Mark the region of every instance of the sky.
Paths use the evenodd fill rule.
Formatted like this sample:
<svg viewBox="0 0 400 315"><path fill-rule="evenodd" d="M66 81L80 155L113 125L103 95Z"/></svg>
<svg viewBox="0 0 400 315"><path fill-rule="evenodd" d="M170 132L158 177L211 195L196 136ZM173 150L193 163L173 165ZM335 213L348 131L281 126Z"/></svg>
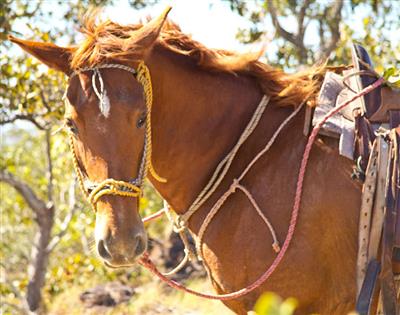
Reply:
<svg viewBox="0 0 400 315"><path fill-rule="evenodd" d="M146 7L140 10L135 10L129 5L127 0L115 0L113 5L108 7L104 11L104 16L122 24L135 23L148 17L157 17L168 6L173 7L168 17L181 27L184 33L191 34L193 38L211 48L220 48L242 52L250 50L254 51L262 48L260 43L249 45L242 44L235 38L239 28L249 29L253 24L231 10L228 1L214 0L159 0L157 4ZM68 0L62 9L56 11L57 0L44 0L44 4L47 10L52 11L53 15L52 21L42 21L38 18L37 24L44 30L58 23L63 23L63 12L68 9ZM363 19L368 13L370 6L357 6L355 12L350 12L351 18L346 20L346 24L357 33L362 35ZM316 25L311 24L305 35L305 43L312 46L318 46L318 37ZM296 17L290 17L280 18L281 23L289 31L296 31ZM270 18L266 16L263 27L266 33L265 38L271 40L274 36L274 30ZM25 36L30 36L31 32L27 25L20 21L14 28ZM270 42L267 51L267 56L275 56L276 48L275 42ZM390 35L391 39L394 43L400 43L400 32L392 31ZM65 46L67 39L60 37L57 44ZM398 18L390 14L382 19ZM251 6L254 1L248 0L247 6ZM400 0L385 0L389 1L398 1L400 7ZM319 0L321 3L328 0Z"/></svg>
<svg viewBox="0 0 400 315"><path fill-rule="evenodd" d="M140 10L136 10L130 7L127 0L115 0L114 5L104 10L104 16L122 24L135 23L148 17L157 17L168 5L173 7L168 17L178 24L184 33L191 34L193 38L211 48L220 48L237 51L257 51L261 48L261 44L246 45L242 44L235 38L239 28L249 28L252 24L231 10L228 1L214 0L159 0L157 4ZM44 0L44 5L47 10L53 12L52 21L41 20L39 16L35 22L43 30L50 29L55 25L63 23L63 14L68 7L68 1L64 1L63 8L57 9L57 0ZM362 30L363 19L368 12L367 7L359 6L356 11L351 13L352 18L346 20L347 25L356 32ZM32 38L32 32L23 20L14 25L14 30L19 32L22 38ZM318 45L316 29L312 27L306 33L305 42L310 45ZM294 31L296 27L296 21L294 17L287 17L280 20L288 31ZM266 39L272 39L274 35L271 20L267 17L262 28L266 31ZM392 31L390 37L393 43L400 44L400 31ZM268 46L267 57L275 55L276 47L272 41ZM22 50L13 45L7 53L14 55L23 54ZM62 45L68 44L67 38L60 36L55 44ZM390 14L382 19L399 18ZM255 2L248 0L248 6ZM400 0L385 0L389 1L396 1L400 4ZM318 0L321 2L330 0ZM1 44L0 49L5 48ZM35 0L31 0L33 5Z"/></svg>
<svg viewBox="0 0 400 315"><path fill-rule="evenodd" d="M169 14L169 18L178 24L182 29L184 33L192 34L193 38L212 48L224 48L234 50L239 50L243 49L243 45L239 43L235 36L239 27L249 27L251 24L241 17L231 11L228 2L204 0L200 1L188 0L180 0L170 1L162 0L157 4L139 11L135 11L128 5L126 1L121 1L105 11L105 15L116 21L124 23L132 23L136 22L141 18L145 18L148 16L156 17L169 5L173 7Z"/></svg>

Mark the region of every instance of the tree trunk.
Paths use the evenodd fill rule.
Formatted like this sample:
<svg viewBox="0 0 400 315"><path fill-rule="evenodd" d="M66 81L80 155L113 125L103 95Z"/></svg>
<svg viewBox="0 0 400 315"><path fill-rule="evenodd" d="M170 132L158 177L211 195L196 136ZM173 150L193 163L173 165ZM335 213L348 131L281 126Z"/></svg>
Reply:
<svg viewBox="0 0 400 315"><path fill-rule="evenodd" d="M45 215L39 218L38 219L38 230L36 233L31 253L31 260L28 271L29 282L27 288L26 300L28 307L31 312L38 312L42 298L42 287L44 286L46 273L49 259L49 255L48 246L51 239L51 232L54 222L54 207L50 207L44 211Z"/></svg>

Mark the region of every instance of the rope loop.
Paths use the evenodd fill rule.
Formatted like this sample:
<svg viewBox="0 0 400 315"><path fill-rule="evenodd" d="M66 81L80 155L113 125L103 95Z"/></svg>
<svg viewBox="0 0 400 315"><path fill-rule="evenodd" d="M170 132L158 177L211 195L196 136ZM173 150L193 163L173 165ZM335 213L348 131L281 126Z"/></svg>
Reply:
<svg viewBox="0 0 400 315"><path fill-rule="evenodd" d="M84 184L85 178L78 161L74 145L73 134L69 131L69 145L72 153L73 165L78 178L79 185L84 194L94 211L96 211L96 203L103 195L116 195L124 197L132 197L136 198L142 195L141 185L143 180L149 171L156 181L165 183L166 179L157 174L152 163L152 143L151 110L153 100L153 96L150 72L142 60L138 66L137 70L127 66L119 64L106 64L91 68L83 68L71 73L70 80L78 74L87 71L93 71L92 80L92 84L93 90L100 102L100 108L103 112L109 104L105 104L108 100L103 80L100 69L109 69L113 68L127 71L135 75L138 82L142 85L144 92L144 97L147 110L145 139L144 144L142 162L136 179L129 182L115 180L111 178L107 179L96 185L94 189L89 193ZM67 102L69 101L64 93L63 101ZM99 80L99 88L95 81Z"/></svg>
<svg viewBox="0 0 400 315"><path fill-rule="evenodd" d="M249 285L241 289L234 292L223 294L207 294L192 290L174 281L167 278L160 273L150 259L146 252L138 262L145 267L155 275L172 287L199 297L216 300L230 300L239 298L253 291L263 284L272 274L276 269L284 257L293 238L298 218L303 190L303 183L311 149L316 138L322 126L327 120L356 99L368 93L383 83L385 79L381 78L355 95L350 99L336 107L326 114L322 119L313 129L305 147L297 180L295 196L288 229L284 242L281 248L275 241L273 246L278 253L271 265L268 268L259 278ZM205 220L207 223L202 225L199 232L199 237L201 241L201 235L204 234L205 228L212 216L214 216L219 209L218 201L211 210ZM285 121L278 129L276 133L276 137L271 138L271 145L284 126L288 121ZM221 198L226 199L225 193ZM268 145L262 152L271 146Z"/></svg>
<svg viewBox="0 0 400 315"><path fill-rule="evenodd" d="M152 163L152 139L151 116L151 109L153 101L153 96L150 71L146 66L143 61L139 63L137 71L137 81L143 86L147 110L146 121L146 135L147 141L145 145L146 146L145 150L147 153L145 169L147 172L147 169L156 181L166 184L167 180L159 175L156 171Z"/></svg>

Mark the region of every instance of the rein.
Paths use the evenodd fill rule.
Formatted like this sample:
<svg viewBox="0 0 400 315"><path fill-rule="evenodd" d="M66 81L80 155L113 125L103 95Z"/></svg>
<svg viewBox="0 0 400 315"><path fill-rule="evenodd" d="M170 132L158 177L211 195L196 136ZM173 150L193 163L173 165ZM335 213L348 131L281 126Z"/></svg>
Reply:
<svg viewBox="0 0 400 315"><path fill-rule="evenodd" d="M132 73L143 87L147 111L146 116L146 127L143 154L137 177L127 182L110 178L106 179L99 183L90 183L90 185L85 185L85 177L79 164L74 145L74 134L69 130L68 134L69 140L69 144L72 155L74 168L78 178L79 185L91 206L95 212L98 199L105 195L116 195L124 197L132 197L136 198L141 196L142 192L141 186L149 171L156 180L162 182L166 182L166 180L157 174L152 164L151 117L151 110L153 99L151 80L150 72L145 64L141 62L136 70L130 67L120 64L106 64L91 68L84 68L74 72L70 75L70 80L75 76L81 73L89 71L93 71L92 82L92 86L100 102L100 108L104 108L104 105L108 100L101 73L99 69L121 69ZM97 89L96 78L98 78L100 83L100 91ZM64 99L67 103L68 99L65 94Z"/></svg>
<svg viewBox="0 0 400 315"><path fill-rule="evenodd" d="M166 274L161 273L150 259L148 253L144 253L138 262L170 286L183 291L200 297L217 300L229 300L241 297L256 289L268 279L278 266L286 253L294 234L300 207L304 178L310 152L319 131L325 122L356 99L372 91L383 83L385 79L381 78L342 104L328 112L317 124L313 129L304 151L297 182L294 202L288 231L282 247L280 247L274 229L257 204L251 194L240 182L256 162L270 149L285 126L299 113L309 96L283 121L266 145L248 165L238 178L234 179L230 187L218 200L211 209L200 228L196 246L197 252L202 259L202 240L209 224L229 196L239 190L243 192L270 230L273 240L272 248L278 253L270 266L258 279L248 286L232 293L222 294L205 294L190 289L166 277L176 272L188 261L191 255L190 248L185 233L190 218L216 190L226 175L233 160L241 146L251 134L257 125L269 101L269 97L264 96L234 148L229 153L218 165L208 183L195 200L186 213L180 216L174 221L171 216L168 204L162 210L142 220L146 222L159 217L165 212L172 223L175 231L179 233L185 246L185 258L178 266ZM71 78L82 72L93 71L92 84L96 94L100 101L100 107L104 106L106 93L99 69L114 68L125 70L134 74L138 82L143 86L147 111L145 141L142 160L137 178L127 182L110 178L92 186L92 191L85 186L85 178L78 162L74 146L73 132L69 131L69 141L73 159L73 164L78 177L80 187L92 207L96 212L96 202L103 196L108 194L126 197L139 197L142 193L141 186L148 170L155 179L161 182L167 182L164 178L157 175L151 161L151 108L153 99L150 72L142 61L137 70L124 65L114 64L108 64L90 68L85 68L73 73ZM100 82L100 92L96 87L96 76Z"/></svg>
<svg viewBox="0 0 400 315"><path fill-rule="evenodd" d="M258 279L248 286L237 291L225 294L206 294L192 290L173 280L169 279L160 272L152 262L146 252L140 260L139 263L151 271L155 275L167 284L172 287L190 294L207 299L218 300L232 300L243 296L253 291L265 282L272 274L276 269L286 253L292 239L296 226L300 208L304 179L310 153L314 142L321 128L326 122L328 119L336 114L355 100L369 93L384 83L384 78L381 77L376 81L356 94L351 98L327 113L314 127L308 139L303 155L299 172L296 188L296 190L292 212L287 234L281 249L270 266ZM283 126L284 122L277 131ZM253 164L250 162L249 166Z"/></svg>

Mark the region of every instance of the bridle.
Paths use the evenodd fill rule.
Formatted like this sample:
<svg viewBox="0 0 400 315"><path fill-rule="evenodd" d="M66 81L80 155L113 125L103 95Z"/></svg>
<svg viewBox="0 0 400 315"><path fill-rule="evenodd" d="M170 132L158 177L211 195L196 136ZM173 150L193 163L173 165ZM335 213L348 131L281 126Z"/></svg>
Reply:
<svg viewBox="0 0 400 315"><path fill-rule="evenodd" d="M361 91L345 102L327 113L315 126L308 140L304 151L296 186L295 196L287 234L281 247L278 243L274 229L260 209L250 192L239 182L260 158L267 153L285 126L299 113L311 94L283 121L265 146L246 167L239 177L234 179L228 190L221 196L210 210L200 228L197 243L197 252L202 259L202 238L209 224L229 196L240 190L247 198L269 229L273 238L272 247L277 254L272 263L259 278L247 286L237 291L225 294L206 294L195 291L167 278L165 274L161 273L152 262L146 252L138 262L170 286L191 294L208 299L229 300L238 298L251 292L264 283L276 269L285 255L293 237L299 213L305 174L312 146L323 124L331 117L347 106L356 99L368 93L383 83L385 79L381 78ZM127 197L139 197L142 192L141 186L149 170L155 179L164 182L165 180L156 174L151 162L151 118L152 90L150 74L148 69L142 61L136 70L128 66L117 64L108 64L95 67L82 69L73 73L70 78L84 71L93 71L92 84L94 90L100 101L100 106L103 105L105 93L104 86L99 69L110 68L116 68L125 70L135 75L138 82L143 86L147 110L145 139L142 160L137 178L127 182L109 178L97 184L93 184L89 188L85 187L84 176L78 162L74 146L72 130L69 134L69 139L73 160L74 167L77 174L80 186L95 211L96 204L100 197L107 195L117 195ZM254 112L253 116L235 146L219 164L215 170L210 180L184 215L178 217L174 224L174 229L182 236L186 230L189 219L202 205L217 188L225 176L240 147L252 133L259 121L269 101L270 97L264 96ZM185 259L174 270L169 272L168 275L175 273L184 265L190 255L190 251L186 251L187 247L187 239L181 238L185 246ZM168 205L153 216L154 219L165 212L168 217ZM100 92L95 83L97 76L100 82ZM89 192L90 188L94 189Z"/></svg>
<svg viewBox="0 0 400 315"><path fill-rule="evenodd" d="M96 204L101 197L107 195L116 195L126 197L139 197L142 193L142 188L143 182L149 171L155 179L161 182L166 182L166 180L158 175L153 167L151 159L152 153L151 128L151 110L153 99L151 79L149 70L144 62L140 62L137 69L121 64L106 64L93 67L83 68L73 72L70 77L70 81L74 77L81 73L91 71L93 72L92 79L92 86L94 91L100 102L100 107L103 107L106 100L106 92L100 69L119 69L127 71L133 74L138 82L142 85L144 92L144 97L146 106L145 135L143 151L142 157L137 177L128 181L118 180L111 178L106 179L99 183L94 183L87 179L82 170L77 157L74 144L74 134L70 129L68 133L69 144L72 155L74 168L78 178L79 185L84 194L91 205L94 211L96 211ZM96 81L97 77L100 84L100 90L97 88ZM68 97L64 96L65 102L68 102Z"/></svg>
<svg viewBox="0 0 400 315"><path fill-rule="evenodd" d="M108 178L99 183L94 183L89 180L86 180L78 161L74 145L74 133L70 130L69 137L70 149L72 153L73 163L78 179L80 187L95 212L96 204L101 197L107 195L116 195L124 197L140 197L142 191L141 186L149 171L155 179L161 182L167 182L164 178L160 177L155 171L151 161L152 146L151 137L151 110L153 99L151 79L149 71L144 62L140 62L137 70L121 64L107 64L80 69L72 73L70 79L82 72L93 71L92 80L92 87L100 102L100 108L103 108L106 101L106 92L100 69L108 69L112 68L125 70L133 74L138 82L143 86L147 111L146 116L146 126L143 153L137 177L129 181L125 181ZM196 256L188 244L186 235L189 219L195 213L217 188L224 178L241 146L253 132L266 108L271 97L263 96L248 124L234 147L216 168L212 177L185 214L178 216L175 221L171 216L169 205L165 203L164 209L159 210L160 214L166 213L176 232L180 235L185 247L185 257L180 265L168 274L175 273L182 267L184 262ZM201 248L203 236L210 222L229 196L237 191L244 193L267 226L273 238L272 249L278 253L280 249L275 230L267 218L262 212L251 194L240 182L257 160L268 151L283 128L300 110L302 106L298 107L284 122L280 128L276 131L265 149L258 154L240 176L234 180L231 186L211 210L201 227L196 249L198 259L203 260ZM100 84L100 91L97 87L96 81L97 77ZM147 222L147 217L142 220ZM64 101L68 102L66 96Z"/></svg>

